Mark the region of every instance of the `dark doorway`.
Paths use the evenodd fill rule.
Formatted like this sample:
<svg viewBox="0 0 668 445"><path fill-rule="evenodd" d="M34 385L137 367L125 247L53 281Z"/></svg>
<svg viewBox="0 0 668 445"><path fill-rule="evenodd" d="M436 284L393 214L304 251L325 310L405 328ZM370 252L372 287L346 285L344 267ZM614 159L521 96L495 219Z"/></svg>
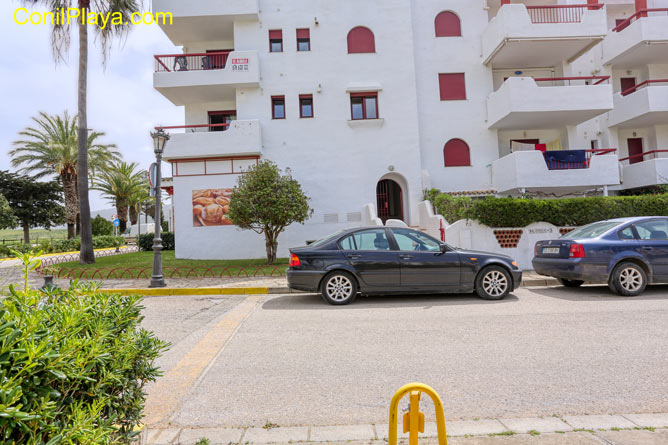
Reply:
<svg viewBox="0 0 668 445"><path fill-rule="evenodd" d="M377 186L377 200L378 216L384 224L389 219L403 220L403 193L400 185L396 182L390 179L380 180Z"/></svg>
<svg viewBox="0 0 668 445"><path fill-rule="evenodd" d="M631 89L636 86L636 78L632 77L625 77L620 79L621 91L622 95L627 95L632 93L635 92L635 89ZM630 90L632 91L627 91ZM625 94L623 93L626 92Z"/></svg>
<svg viewBox="0 0 668 445"><path fill-rule="evenodd" d="M209 131L225 131L229 129L229 126L224 126L219 124L228 124L237 119L236 115L236 111L232 110L228 111L211 111L208 113L209 117L209 125L216 125L218 126L209 127Z"/></svg>
<svg viewBox="0 0 668 445"><path fill-rule="evenodd" d="M628 162L631 164L642 162L644 159L641 155L643 152L643 138L628 138L627 141L629 157L631 157Z"/></svg>

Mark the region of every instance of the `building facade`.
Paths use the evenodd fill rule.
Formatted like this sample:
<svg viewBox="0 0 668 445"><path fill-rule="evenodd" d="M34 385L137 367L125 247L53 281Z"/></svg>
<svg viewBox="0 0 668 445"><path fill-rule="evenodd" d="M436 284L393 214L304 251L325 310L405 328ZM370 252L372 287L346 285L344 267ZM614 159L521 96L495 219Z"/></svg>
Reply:
<svg viewBox="0 0 668 445"><path fill-rule="evenodd" d="M287 248L344 228L393 219L434 232L421 206L424 189L436 188L449 193L555 197L614 193L618 191L668 182L668 0L525 0L340 0L153 0L154 12L172 12L175 22L162 28L183 53L155 56L154 87L177 106L184 106L186 126L164 127L173 134L164 156L171 164L177 256L185 258L261 258L265 243L261 236L236 229L226 217L231 190L242 173L261 159L269 159L291 172L311 198L315 214L304 226L293 226L279 239L280 255L287 254Z"/></svg>

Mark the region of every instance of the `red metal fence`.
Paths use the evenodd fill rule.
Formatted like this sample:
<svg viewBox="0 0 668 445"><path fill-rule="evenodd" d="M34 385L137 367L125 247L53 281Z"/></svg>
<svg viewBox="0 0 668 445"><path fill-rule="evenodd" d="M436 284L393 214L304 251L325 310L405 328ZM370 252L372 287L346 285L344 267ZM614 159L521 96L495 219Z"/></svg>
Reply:
<svg viewBox="0 0 668 445"><path fill-rule="evenodd" d="M623 30L628 27L631 23L640 18L657 15L668 15L668 8L651 8L649 9L643 9L639 10L634 14L622 22L619 23L616 27L611 30L614 32L619 32Z"/></svg>
<svg viewBox="0 0 668 445"><path fill-rule="evenodd" d="M661 150L654 150L637 154L620 159L619 160L620 162L634 160L639 159L644 162L646 156L652 156L651 159L655 159L659 157L658 154L663 153L668 153L668 150L664 149L659 149Z"/></svg>
<svg viewBox="0 0 668 445"><path fill-rule="evenodd" d="M261 265L249 265L245 266L199 266L191 267L187 266L179 267L163 266L163 277L170 279L184 279L213 278L217 279L228 278L283 277L288 265L275 266ZM50 275L62 279L88 279L92 280L131 279L150 279L152 272L152 267L82 268L75 268L56 266L46 267L42 266L38 271L44 275Z"/></svg>
<svg viewBox="0 0 668 445"><path fill-rule="evenodd" d="M222 52L217 52L190 54L155 55L155 72L161 72L211 70L224 69L227 63L231 51L226 51Z"/></svg>
<svg viewBox="0 0 668 445"><path fill-rule="evenodd" d="M616 153L617 149L590 149L588 150L584 150L586 153L586 157L584 161L577 161L573 162L557 160L552 160L546 159L546 163L549 170L563 170L582 169L586 169L590 167L592 156L611 154Z"/></svg>
<svg viewBox="0 0 668 445"><path fill-rule="evenodd" d="M605 6L602 4L579 4L577 5L557 5L535 6L526 6L532 23L537 24L562 23L581 23L586 10L599 10Z"/></svg>
<svg viewBox="0 0 668 445"><path fill-rule="evenodd" d="M186 132L200 132L223 131L232 124L228 123L222 123L220 124L212 124L196 125L174 126L165 126L155 127L156 130L169 130L182 129Z"/></svg>
<svg viewBox="0 0 668 445"><path fill-rule="evenodd" d="M664 83L668 85L668 79L655 79L653 80L648 80L640 83L628 89L621 92L621 95L624 96L635 92L639 89L644 87L649 86L652 84Z"/></svg>
<svg viewBox="0 0 668 445"><path fill-rule="evenodd" d="M566 84L570 86L574 84L587 85L598 85L609 81L610 76L581 76L577 77L564 77L542 78L534 78L534 81L538 83L553 82L553 86L561 86L555 84L557 83L562 84L560 83Z"/></svg>

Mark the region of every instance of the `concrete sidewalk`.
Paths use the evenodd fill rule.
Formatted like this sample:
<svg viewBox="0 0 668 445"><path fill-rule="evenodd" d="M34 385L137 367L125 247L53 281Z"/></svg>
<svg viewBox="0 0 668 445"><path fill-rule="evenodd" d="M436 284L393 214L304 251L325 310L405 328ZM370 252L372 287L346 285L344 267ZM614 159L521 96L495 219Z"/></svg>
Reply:
<svg viewBox="0 0 668 445"><path fill-rule="evenodd" d="M616 444L668 444L668 414L654 414L596 415L512 419L508 418L448 422L446 426L449 444ZM328 442L341 443L387 443L388 424L374 424L323 426L310 425L282 427L268 423L265 427L236 428L162 429L144 431L141 443L147 445L194 444L201 438L208 438L212 445L263 443ZM420 435L420 443L437 444L436 423L425 423L425 433ZM407 435L401 433L401 422L398 429L400 442L407 442Z"/></svg>

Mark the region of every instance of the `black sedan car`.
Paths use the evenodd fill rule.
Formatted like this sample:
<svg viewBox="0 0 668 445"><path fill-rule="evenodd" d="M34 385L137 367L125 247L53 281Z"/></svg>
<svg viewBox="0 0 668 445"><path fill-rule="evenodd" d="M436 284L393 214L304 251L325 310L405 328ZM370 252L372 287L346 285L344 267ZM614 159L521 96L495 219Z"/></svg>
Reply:
<svg viewBox="0 0 668 445"><path fill-rule="evenodd" d="M482 299L499 300L504 298L520 284L522 273L517 264L508 256L458 249L441 242L422 232L406 228L368 227L341 231L313 243L309 246L291 249L290 267L287 273L288 285L291 289L321 293L325 301L334 305L345 305L353 302L358 294L423 293L467 293L475 291Z"/></svg>
<svg viewBox="0 0 668 445"><path fill-rule="evenodd" d="M657 283L668 283L668 217L635 217L596 222L577 229L556 240L539 241L536 245L533 265L536 272L543 275L558 278L563 285L569 287L577 287L586 282L607 283L611 290L622 296L636 296L642 293L648 284Z"/></svg>

